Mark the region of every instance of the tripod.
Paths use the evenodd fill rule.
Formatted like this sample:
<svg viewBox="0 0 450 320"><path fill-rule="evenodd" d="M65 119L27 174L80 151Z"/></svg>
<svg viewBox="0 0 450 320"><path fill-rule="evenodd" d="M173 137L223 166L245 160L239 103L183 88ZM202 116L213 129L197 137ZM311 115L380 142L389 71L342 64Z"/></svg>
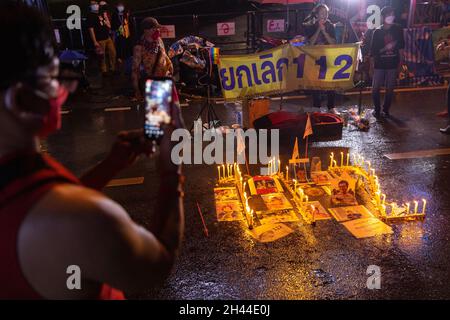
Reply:
<svg viewBox="0 0 450 320"><path fill-rule="evenodd" d="M214 109L214 107L212 103L211 102L211 84L209 83L205 85L206 89L206 100L194 121L194 122L191 127L190 131L192 131L193 130L195 121L202 120L203 115L206 110L206 118L208 126L208 130L210 128L216 128L220 127L221 123Z"/></svg>
<svg viewBox="0 0 450 320"><path fill-rule="evenodd" d="M201 120L203 115L206 110L206 114L208 129L213 128L217 128L221 126L221 123L214 109L214 105L211 102L211 92L212 90L211 85L213 69L213 64L210 53L207 49L202 52L203 55L209 63L207 65L207 72L202 78L206 79L206 83L202 84L199 78L199 83L203 85L206 89L206 100L198 114L195 121ZM191 131L193 130L195 122L191 125Z"/></svg>

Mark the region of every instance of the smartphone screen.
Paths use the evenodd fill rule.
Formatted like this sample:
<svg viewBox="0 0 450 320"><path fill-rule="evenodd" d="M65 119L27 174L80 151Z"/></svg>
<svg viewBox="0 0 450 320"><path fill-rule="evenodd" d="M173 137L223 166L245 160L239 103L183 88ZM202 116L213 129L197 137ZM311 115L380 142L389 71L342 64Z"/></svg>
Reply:
<svg viewBox="0 0 450 320"><path fill-rule="evenodd" d="M162 125L170 123L171 119L172 90L173 86L173 81L170 79L149 79L146 81L145 92L145 123L144 128L146 136L151 139L156 140L162 137L163 135Z"/></svg>

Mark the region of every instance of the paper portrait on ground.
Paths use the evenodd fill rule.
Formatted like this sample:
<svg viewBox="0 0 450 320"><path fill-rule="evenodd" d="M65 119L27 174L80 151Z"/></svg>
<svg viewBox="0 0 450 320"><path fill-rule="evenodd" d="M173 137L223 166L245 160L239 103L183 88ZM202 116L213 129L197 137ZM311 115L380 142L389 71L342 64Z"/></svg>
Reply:
<svg viewBox="0 0 450 320"><path fill-rule="evenodd" d="M277 224L267 224L259 226L251 230L246 231L256 240L263 243L268 242L273 242L290 234L294 231L284 224L279 223Z"/></svg>
<svg viewBox="0 0 450 320"><path fill-rule="evenodd" d="M237 190L235 187L228 187L224 188L214 188L214 194L216 202L219 201L224 201L239 200L239 198Z"/></svg>
<svg viewBox="0 0 450 320"><path fill-rule="evenodd" d="M216 201L216 213L218 221L238 221L243 220L243 210L241 205L239 201Z"/></svg>
<svg viewBox="0 0 450 320"><path fill-rule="evenodd" d="M339 222L343 222L351 220L366 218L370 218L373 217L373 216L369 210L365 207L361 205L357 206L350 206L344 207L330 208L329 210L335 219Z"/></svg>
<svg viewBox="0 0 450 320"><path fill-rule="evenodd" d="M300 220L293 209L286 209L284 210L260 211L256 212L258 218L261 224L271 224L283 222L296 222Z"/></svg>
<svg viewBox="0 0 450 320"><path fill-rule="evenodd" d="M291 204L288 199L287 199L283 193L277 193L273 194L267 194L261 195L262 198L268 210L278 210L291 209L293 208Z"/></svg>
<svg viewBox="0 0 450 320"><path fill-rule="evenodd" d="M305 213L311 221L315 221L331 219L331 216L327 211L321 204L319 201L310 201L305 207Z"/></svg>
<svg viewBox="0 0 450 320"><path fill-rule="evenodd" d="M348 231L354 236L359 239L362 238L366 238L384 234L393 234L392 228L376 218L372 217L373 218L366 218L345 222L343 224Z"/></svg>

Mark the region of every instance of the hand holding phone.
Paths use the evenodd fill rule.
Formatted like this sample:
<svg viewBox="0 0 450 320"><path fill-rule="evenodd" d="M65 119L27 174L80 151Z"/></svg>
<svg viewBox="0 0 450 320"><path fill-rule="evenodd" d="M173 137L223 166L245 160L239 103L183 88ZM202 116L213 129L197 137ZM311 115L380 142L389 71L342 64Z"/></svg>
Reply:
<svg viewBox="0 0 450 320"><path fill-rule="evenodd" d="M152 140L159 141L164 134L163 127L165 125L170 124L172 112L172 102L173 80L170 78L153 78L146 81L145 94L145 119L144 130L146 137Z"/></svg>

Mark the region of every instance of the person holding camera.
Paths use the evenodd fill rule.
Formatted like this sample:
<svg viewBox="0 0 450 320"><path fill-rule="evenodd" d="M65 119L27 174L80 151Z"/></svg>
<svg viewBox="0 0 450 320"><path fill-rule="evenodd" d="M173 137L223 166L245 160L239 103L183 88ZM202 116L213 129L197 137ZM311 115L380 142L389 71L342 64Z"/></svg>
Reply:
<svg viewBox="0 0 450 320"><path fill-rule="evenodd" d="M152 149L152 142L145 138L141 130L120 133L107 158L80 178L76 178L71 172L49 156L39 151L39 142L60 128L60 110L68 94L67 89L60 84L58 71L59 61L55 54L52 30L46 18L37 11L23 4L10 1L0 4L0 34L9 46L9 50L3 50L0 67L3 72L0 82L0 262L0 299L124 299L123 292L132 293L140 292L159 284L167 277L174 263L184 228L184 219L182 199L182 177L180 168L171 161L171 133L181 122L179 108L175 104L172 109L172 122L164 128L159 157L160 185L154 216L147 228L137 225L120 205L99 192L116 173L130 165L141 155L148 155ZM81 286L76 290L69 289L68 282L71 268L78 268L81 276Z"/></svg>

